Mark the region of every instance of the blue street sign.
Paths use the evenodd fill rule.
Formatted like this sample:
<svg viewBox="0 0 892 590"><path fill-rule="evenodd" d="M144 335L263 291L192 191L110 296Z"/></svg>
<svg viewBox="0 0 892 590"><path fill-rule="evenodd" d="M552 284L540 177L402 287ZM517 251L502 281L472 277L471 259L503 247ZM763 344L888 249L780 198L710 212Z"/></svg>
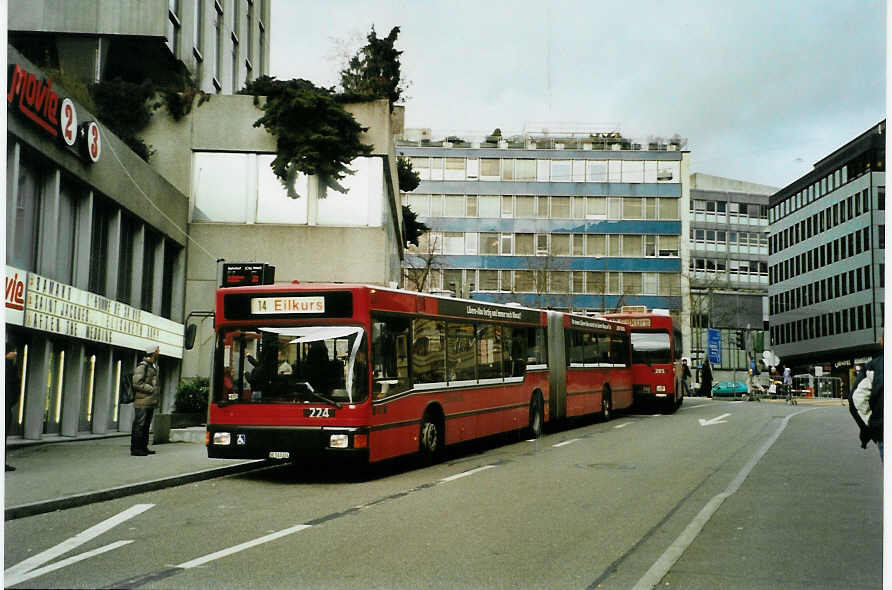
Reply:
<svg viewBox="0 0 892 590"><path fill-rule="evenodd" d="M707 329L707 357L711 364L716 365L721 365L721 343L720 330L716 329Z"/></svg>

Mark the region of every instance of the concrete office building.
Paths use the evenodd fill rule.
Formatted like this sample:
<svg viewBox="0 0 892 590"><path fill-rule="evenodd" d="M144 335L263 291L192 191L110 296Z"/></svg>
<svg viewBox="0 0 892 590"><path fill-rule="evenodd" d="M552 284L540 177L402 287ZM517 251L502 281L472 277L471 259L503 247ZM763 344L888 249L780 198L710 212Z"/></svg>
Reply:
<svg viewBox="0 0 892 590"><path fill-rule="evenodd" d="M245 83L269 72L269 43L267 32L270 16L270 0L43 0L36 2L25 0L11 0L9 4L8 25L10 41L39 66L47 57L58 64L59 69L83 81L104 80L110 70L124 77L134 67L139 72L172 68L176 60L181 60L201 91L213 94L232 94L244 87ZM131 59L141 63L137 66L127 65Z"/></svg>
<svg viewBox="0 0 892 590"><path fill-rule="evenodd" d="M485 301L515 301L526 305L589 312L612 310L624 304L670 309L686 325L687 297L683 296L682 269L688 265L680 237L688 234L687 219L681 214L689 209L688 152L681 150L681 140L637 143L617 133L578 129L550 131L536 130L513 136L452 137L432 142L428 130L408 130L397 144L399 154L409 157L422 183L402 198L432 231L406 257L404 284L409 289L444 291Z"/></svg>
<svg viewBox="0 0 892 590"><path fill-rule="evenodd" d="M138 81L185 68L200 91L213 94L231 93L268 71L269 51L266 30L270 12L268 0L45 0L38 2L11 0L8 4L7 228L6 287L6 339L17 348L24 380L10 433L34 440L51 435L76 436L129 429L131 406L117 404L118 377L132 368L146 346L157 343L161 348L162 411L170 411L180 374L184 313L188 197L152 168L170 156L157 148L151 166L138 157L85 106L88 85L118 77Z"/></svg>
<svg viewBox="0 0 892 590"><path fill-rule="evenodd" d="M797 373L820 371L842 378L848 388L853 365L865 362L879 350L878 341L883 332L884 300L885 158L885 120L815 163L811 171L776 193L770 199L770 221L769 290L771 339L777 356Z"/></svg>
<svg viewBox="0 0 892 590"><path fill-rule="evenodd" d="M778 188L743 181L696 173L691 175L690 227L689 234L690 259L689 264L693 362L697 367L705 357L707 328L720 329L723 361L715 367L716 379L731 379L735 373L741 380L747 369L747 352L761 353L767 343L768 309L768 214L769 198ZM746 346L742 350L736 345L737 330L746 330Z"/></svg>
<svg viewBox="0 0 892 590"><path fill-rule="evenodd" d="M296 181L297 200L288 197L285 188L269 167L275 157L276 139L263 128L252 124L263 115L251 96L215 96L176 123L168 117L157 117L145 135L147 141L169 155L156 168L176 187L189 196L189 238L186 274L186 313L213 310L220 269L217 260L233 262L261 261L276 266L276 282L299 280L303 282L358 282L397 286L403 257L402 226L393 136L401 124L402 108L395 108L392 115L387 99L343 105L366 130L359 139L373 148L372 154L354 159L349 166L356 173L343 179L346 195L330 189L323 191L315 176L299 175ZM194 320L199 329L196 348L184 356L183 376L209 376L213 344L213 320L199 317Z"/></svg>
<svg viewBox="0 0 892 590"><path fill-rule="evenodd" d="M182 355L186 198L102 125L96 125L94 115L68 97L66 89L57 83L50 86L41 70L10 46L7 53L10 69L7 120L6 251L6 340L17 348L24 378L10 433L37 440L47 435L73 436L130 429L131 406L119 406L117 393L120 374L131 370L147 345L156 344L161 348L162 408L171 408ZM83 135L76 132L80 123L85 125Z"/></svg>

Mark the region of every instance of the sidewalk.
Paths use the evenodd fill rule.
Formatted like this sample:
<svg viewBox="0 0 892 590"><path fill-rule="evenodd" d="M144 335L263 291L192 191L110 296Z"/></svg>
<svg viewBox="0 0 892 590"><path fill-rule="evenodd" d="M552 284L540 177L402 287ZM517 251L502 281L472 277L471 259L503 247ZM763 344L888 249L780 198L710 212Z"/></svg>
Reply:
<svg viewBox="0 0 892 590"><path fill-rule="evenodd" d="M7 463L17 470L5 473L4 502L6 520L72 507L248 470L262 466L262 461L208 459L202 436L187 432L182 438L200 442L174 442L152 446L157 454L144 457L130 456L130 434L103 438L32 443L14 438L8 440Z"/></svg>

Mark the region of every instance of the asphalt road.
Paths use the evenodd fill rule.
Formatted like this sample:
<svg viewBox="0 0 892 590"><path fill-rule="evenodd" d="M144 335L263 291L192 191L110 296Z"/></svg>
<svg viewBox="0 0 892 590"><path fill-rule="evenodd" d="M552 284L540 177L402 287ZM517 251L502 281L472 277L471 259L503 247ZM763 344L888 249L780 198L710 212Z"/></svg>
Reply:
<svg viewBox="0 0 892 590"><path fill-rule="evenodd" d="M274 468L7 522L5 529L5 586L21 588L371 588L845 588L880 588L882 584L882 466L876 449L860 450L854 425L845 407L723 402L693 398L676 415L626 414L607 423L591 422L551 432L536 441L507 441L458 449L442 464L421 468L395 464L362 481L335 470Z"/></svg>

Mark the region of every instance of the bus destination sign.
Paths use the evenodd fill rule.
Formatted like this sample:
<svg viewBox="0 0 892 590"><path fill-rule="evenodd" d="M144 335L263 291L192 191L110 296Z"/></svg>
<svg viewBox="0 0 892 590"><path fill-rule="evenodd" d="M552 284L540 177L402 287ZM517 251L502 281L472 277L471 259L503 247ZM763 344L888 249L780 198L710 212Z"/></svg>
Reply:
<svg viewBox="0 0 892 590"><path fill-rule="evenodd" d="M251 299L251 313L255 315L284 314L325 314L325 298L321 296L306 297L284 296L279 297L256 297Z"/></svg>

